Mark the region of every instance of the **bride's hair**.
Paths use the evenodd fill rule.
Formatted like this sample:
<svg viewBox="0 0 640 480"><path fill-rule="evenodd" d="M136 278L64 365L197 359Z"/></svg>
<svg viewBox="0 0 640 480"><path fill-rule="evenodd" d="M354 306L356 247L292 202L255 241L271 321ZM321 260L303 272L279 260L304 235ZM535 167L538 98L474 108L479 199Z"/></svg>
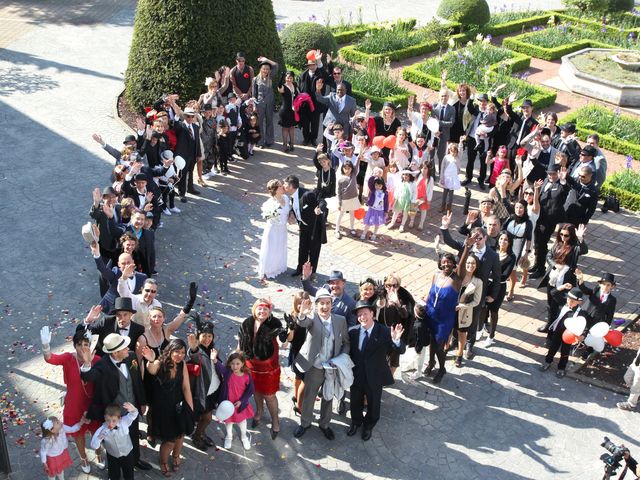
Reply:
<svg viewBox="0 0 640 480"><path fill-rule="evenodd" d="M269 193L271 196L275 196L278 187L282 185L280 181L281 180L273 179L267 183L267 189Z"/></svg>

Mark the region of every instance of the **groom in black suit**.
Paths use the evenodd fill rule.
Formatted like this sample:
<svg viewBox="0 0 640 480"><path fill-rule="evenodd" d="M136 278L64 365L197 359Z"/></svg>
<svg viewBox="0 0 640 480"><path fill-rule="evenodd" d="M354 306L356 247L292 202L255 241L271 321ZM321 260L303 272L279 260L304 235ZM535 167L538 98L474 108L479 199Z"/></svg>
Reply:
<svg viewBox="0 0 640 480"><path fill-rule="evenodd" d="M299 179L293 175L289 175L284 182L285 192L291 197L291 211L295 217L300 229L298 261L297 267L292 276L296 276L302 274L302 267L308 260L316 273L322 243L327 243L325 219L326 203L323 199L318 199L315 192L300 187Z"/></svg>
<svg viewBox="0 0 640 480"><path fill-rule="evenodd" d="M371 438L372 430L380 417L381 398L383 387L395 383L386 357L391 349L397 349L401 354L405 352L407 346L400 340L404 329L399 322L393 329L375 321L375 306L364 300L359 300L352 312L357 316L359 327L352 328L349 332L351 346L350 353L354 366L353 370L354 378L350 391L352 423L347 432L348 437L356 434L360 426L363 425L362 439L366 441ZM367 413L363 416L364 402L365 395L367 399Z"/></svg>

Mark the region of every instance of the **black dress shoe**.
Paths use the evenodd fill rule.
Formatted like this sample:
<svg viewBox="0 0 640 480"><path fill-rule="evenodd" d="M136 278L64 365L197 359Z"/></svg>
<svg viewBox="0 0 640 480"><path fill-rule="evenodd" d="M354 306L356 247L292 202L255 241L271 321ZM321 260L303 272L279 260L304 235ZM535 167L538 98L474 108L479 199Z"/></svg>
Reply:
<svg viewBox="0 0 640 480"><path fill-rule="evenodd" d="M435 384L439 384L447 370L443 369L445 368L440 368L434 377L432 383Z"/></svg>
<svg viewBox="0 0 640 480"><path fill-rule="evenodd" d="M365 427L362 433L362 437L363 441L369 441L372 435L372 429L370 428Z"/></svg>
<svg viewBox="0 0 640 480"><path fill-rule="evenodd" d="M299 438L303 436L310 427L304 427L300 425L301 426L298 426L294 432L294 436L295 438Z"/></svg>
<svg viewBox="0 0 640 480"><path fill-rule="evenodd" d="M544 276L544 272L538 271L536 271L531 274L530 273L529 279L539 279L543 277Z"/></svg>
<svg viewBox="0 0 640 480"><path fill-rule="evenodd" d="M140 470L151 470L152 468L152 466L147 462L139 459L135 465L136 468Z"/></svg>
<svg viewBox="0 0 640 480"><path fill-rule="evenodd" d="M538 327L536 330L541 333L548 333L548 325L545 325Z"/></svg>
<svg viewBox="0 0 640 480"><path fill-rule="evenodd" d="M347 436L354 436L357 432L360 426L361 425L351 424L347 431Z"/></svg>
<svg viewBox="0 0 640 480"><path fill-rule="evenodd" d="M470 184L471 182L471 180L469 179L465 179L465 180L461 182L462 187L463 186L466 186Z"/></svg>
<svg viewBox="0 0 640 480"><path fill-rule="evenodd" d="M302 271L300 270L296 270L291 274L291 278L292 277L300 276L302 273Z"/></svg>
<svg viewBox="0 0 640 480"><path fill-rule="evenodd" d="M199 195L202 193L194 188L188 190L188 193L195 195Z"/></svg>
<svg viewBox="0 0 640 480"><path fill-rule="evenodd" d="M185 196L181 196L180 199L181 202L183 203L187 203L187 200Z"/></svg>
<svg viewBox="0 0 640 480"><path fill-rule="evenodd" d="M486 187L485 187L484 183L479 183L479 185L478 185L480 190L483 191L485 191Z"/></svg>
<svg viewBox="0 0 640 480"><path fill-rule="evenodd" d="M202 437L203 442L210 447L211 447L215 446L215 442L209 436L205 434L203 434Z"/></svg>
<svg viewBox="0 0 640 480"><path fill-rule="evenodd" d="M333 431L332 431L330 427L325 428L319 427L322 432L327 439L330 440L334 440L335 436Z"/></svg>
<svg viewBox="0 0 640 480"><path fill-rule="evenodd" d="M272 429L270 431L272 441L273 439L274 441L277 437L279 433L279 431L276 431Z"/></svg>

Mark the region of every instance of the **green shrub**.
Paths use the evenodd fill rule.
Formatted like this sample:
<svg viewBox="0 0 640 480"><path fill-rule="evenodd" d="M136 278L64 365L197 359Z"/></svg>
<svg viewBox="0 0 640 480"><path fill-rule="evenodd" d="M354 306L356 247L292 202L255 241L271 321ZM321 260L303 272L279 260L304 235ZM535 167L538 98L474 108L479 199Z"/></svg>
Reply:
<svg viewBox="0 0 640 480"><path fill-rule="evenodd" d="M309 50L320 49L324 54L333 52L337 52L337 44L330 29L316 23L308 22L299 22L288 25L280 33L280 37L283 52L286 63L295 67L304 69L307 61L306 55Z"/></svg>
<svg viewBox="0 0 640 480"><path fill-rule="evenodd" d="M280 44L276 30L274 10L270 0L237 0L232 10L224 0L195 0L188 2L177 0L139 0L134 23L133 38L129 54L129 61L125 76L125 96L130 106L137 109L149 104L165 93L179 93L183 99L197 98L204 89L203 80L220 66L232 64L236 51L243 51L249 64L255 64L258 56L263 55L281 64L283 60ZM234 25L221 33L220 25Z"/></svg>
<svg viewBox="0 0 640 480"><path fill-rule="evenodd" d="M635 15L630 12L623 12L611 13L606 15L606 23L603 23L603 16L600 14L596 14L589 12L582 12L576 9L572 9L555 13L555 18L562 22L569 22L590 27L600 30L601 28L622 30L628 33L640 34L640 15Z"/></svg>
<svg viewBox="0 0 640 480"><path fill-rule="evenodd" d="M489 22L491 17L489 7L486 0L442 0L437 11L438 16L447 20L460 23L462 26L483 25Z"/></svg>
<svg viewBox="0 0 640 480"><path fill-rule="evenodd" d="M634 7L634 0L563 0L564 5L570 8L575 8L583 12L597 12L603 14L615 12L624 12L632 10Z"/></svg>
<svg viewBox="0 0 640 480"><path fill-rule="evenodd" d="M602 187L600 193L602 197L609 195L614 195L619 199L621 207L634 211L640 211L640 174L628 168L628 169L618 172L607 178Z"/></svg>

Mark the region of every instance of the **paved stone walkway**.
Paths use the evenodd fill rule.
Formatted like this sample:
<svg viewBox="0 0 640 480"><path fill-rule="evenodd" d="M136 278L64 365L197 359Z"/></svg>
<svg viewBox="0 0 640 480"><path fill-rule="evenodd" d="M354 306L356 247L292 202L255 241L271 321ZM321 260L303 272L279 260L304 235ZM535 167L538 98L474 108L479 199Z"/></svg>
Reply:
<svg viewBox="0 0 640 480"><path fill-rule="evenodd" d="M131 34L132 7L125 3L87 24L36 22L0 51L0 111L6 159L0 176L2 265L0 271L0 320L3 330L0 364L6 366L0 378L0 397L14 479L40 478L38 424L43 415L60 414L61 372L44 364L39 353L38 331L44 323L55 327L54 352L70 348L69 335L97 297L97 280L90 255L79 235L80 227L87 219L91 188L105 183L112 161L89 137L96 130L116 146L127 131L113 117L114 98L120 92ZM265 426L252 432L253 450L244 453L236 441L231 451L217 450L204 454L187 445L184 453L187 459L178 478L190 479L212 474L220 478L362 478L567 479L593 477L600 471L601 437L606 434L637 449L633 415L611 408L622 397L567 379L558 382L552 371L542 374L536 371L541 352L534 329L543 313L541 295L529 288L501 316L497 346L481 353L461 370L448 372L440 386L399 381L384 394L382 418L370 443L344 436L348 420L334 415L337 440L329 444L314 428L299 442L291 436L298 420L293 414L290 401L292 377L288 369L283 370L281 399L282 435L273 443ZM270 150L231 165L232 176L215 178L201 198L191 198L180 215L165 218L165 228L158 231L160 298L174 314L185 299L187 282L197 279L202 293L198 308L215 319L218 347L225 353L235 347L237 326L257 296L270 295L279 312L286 311L298 283L286 276L263 287L256 281L254 272L261 228L257 206L265 199L261 187L270 178L296 172L309 184L313 174L309 149L298 148L294 157ZM334 237L323 249L320 272L325 275L333 264L340 265L349 281L347 289L353 293L360 278L399 269L412 293L424 293L434 268L431 240L437 226L437 215L431 214L427 231L420 235L392 233L376 246ZM604 265L613 265L619 280L623 315L636 315L639 308L632 291L640 266L637 253L631 250L640 228L636 215L597 215L588 233L592 253L581 262L582 268L596 277ZM104 474L83 475L76 466L66 472L70 479L105 478ZM293 228L290 240L290 266L295 262L297 239ZM161 478L156 469L150 473L136 472L136 478ZM220 446L223 431L213 427L210 432ZM144 456L157 465L157 454L145 448ZM460 223L459 207L453 223Z"/></svg>

